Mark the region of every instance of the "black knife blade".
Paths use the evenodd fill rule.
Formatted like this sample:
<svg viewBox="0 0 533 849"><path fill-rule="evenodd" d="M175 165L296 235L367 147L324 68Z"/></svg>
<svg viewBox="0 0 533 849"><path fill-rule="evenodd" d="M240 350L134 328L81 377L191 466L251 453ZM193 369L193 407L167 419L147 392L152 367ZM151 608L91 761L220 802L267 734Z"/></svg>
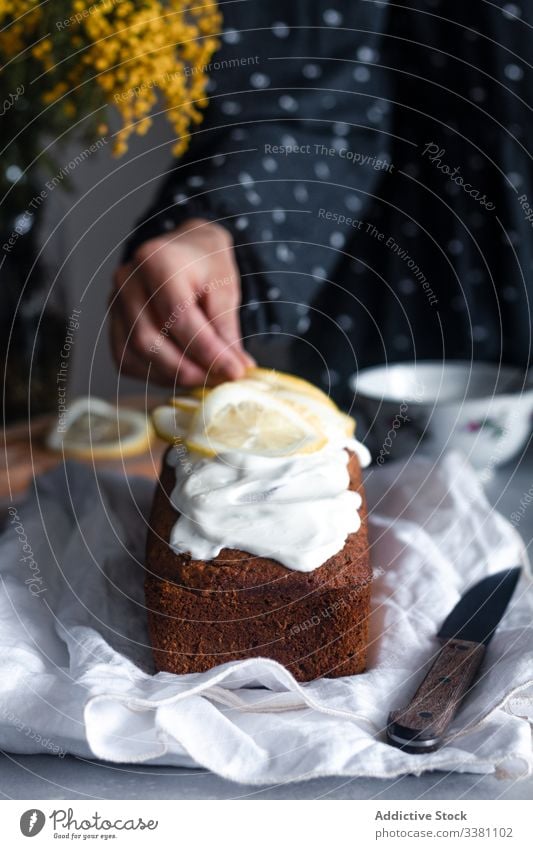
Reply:
<svg viewBox="0 0 533 849"><path fill-rule="evenodd" d="M488 645L511 599L521 572L520 566L494 574L479 581L465 593L444 621L437 635L442 645L433 664L407 707L390 713L388 718L387 737L390 743L410 753L421 753L433 751L442 745L443 735L475 678Z"/></svg>
<svg viewBox="0 0 533 849"><path fill-rule="evenodd" d="M516 567L487 577L477 583L465 593L444 621L437 635L439 639L446 640L454 638L481 643L488 645L506 609L515 589L521 571L520 567Z"/></svg>

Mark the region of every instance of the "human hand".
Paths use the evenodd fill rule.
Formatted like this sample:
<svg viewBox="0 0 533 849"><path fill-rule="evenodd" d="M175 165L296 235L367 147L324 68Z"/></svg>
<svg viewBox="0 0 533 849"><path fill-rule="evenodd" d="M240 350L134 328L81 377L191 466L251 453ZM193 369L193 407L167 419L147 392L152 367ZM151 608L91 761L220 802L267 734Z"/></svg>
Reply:
<svg viewBox="0 0 533 849"><path fill-rule="evenodd" d="M168 234L147 241L137 248L130 262L120 266L114 274L114 289L111 296L111 340L114 357L121 371L129 375L145 379L148 375L157 382L166 385L191 386L241 377L246 369L255 363L242 346L238 313L241 296L239 272L235 260L231 235L220 225L201 219L191 219L184 225Z"/></svg>

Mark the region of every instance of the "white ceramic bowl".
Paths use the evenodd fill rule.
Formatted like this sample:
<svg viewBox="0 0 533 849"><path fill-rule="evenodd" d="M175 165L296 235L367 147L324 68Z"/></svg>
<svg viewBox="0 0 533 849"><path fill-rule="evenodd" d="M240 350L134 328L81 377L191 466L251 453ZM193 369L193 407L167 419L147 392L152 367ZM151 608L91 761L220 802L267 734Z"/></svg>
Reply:
<svg viewBox="0 0 533 849"><path fill-rule="evenodd" d="M455 361L447 364L437 361L420 361L373 367L361 371L354 377L351 388L355 391L355 415L359 416L358 437L367 441L377 463L407 455L415 450L436 458L448 449L458 449L465 453L474 466L487 471L508 461L524 447L532 429L533 395L531 375L525 376L521 369L480 362Z"/></svg>

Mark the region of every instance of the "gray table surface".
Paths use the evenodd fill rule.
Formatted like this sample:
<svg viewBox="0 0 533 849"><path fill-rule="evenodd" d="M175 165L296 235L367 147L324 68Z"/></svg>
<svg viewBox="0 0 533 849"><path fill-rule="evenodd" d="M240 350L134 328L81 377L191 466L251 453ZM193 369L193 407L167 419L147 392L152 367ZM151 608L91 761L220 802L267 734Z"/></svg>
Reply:
<svg viewBox="0 0 533 849"><path fill-rule="evenodd" d="M304 782L262 787L256 787L230 782L205 771L160 767L119 765L70 757L61 759L50 755L20 756L0 753L0 794L7 799L240 799L308 799L323 798L346 799L454 799L533 799L533 776L520 780L498 779L493 776L437 772L430 772L419 777L407 776L396 779L338 778L316 779ZM519 506L521 498L533 485L533 444L522 456L495 472L492 479L484 485L490 501L504 516L509 517ZM529 549L533 536L533 510L526 511L518 527Z"/></svg>

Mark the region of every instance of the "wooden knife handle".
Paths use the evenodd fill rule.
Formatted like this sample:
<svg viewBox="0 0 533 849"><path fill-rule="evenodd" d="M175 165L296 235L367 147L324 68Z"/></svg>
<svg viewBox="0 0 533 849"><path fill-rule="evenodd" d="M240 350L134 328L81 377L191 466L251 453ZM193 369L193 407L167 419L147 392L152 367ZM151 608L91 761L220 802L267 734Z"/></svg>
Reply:
<svg viewBox="0 0 533 849"><path fill-rule="evenodd" d="M451 639L444 644L408 706L391 712L388 720L387 735L389 742L411 753L432 752L441 745L444 732L456 713L482 661L485 651L484 644L455 639Z"/></svg>

